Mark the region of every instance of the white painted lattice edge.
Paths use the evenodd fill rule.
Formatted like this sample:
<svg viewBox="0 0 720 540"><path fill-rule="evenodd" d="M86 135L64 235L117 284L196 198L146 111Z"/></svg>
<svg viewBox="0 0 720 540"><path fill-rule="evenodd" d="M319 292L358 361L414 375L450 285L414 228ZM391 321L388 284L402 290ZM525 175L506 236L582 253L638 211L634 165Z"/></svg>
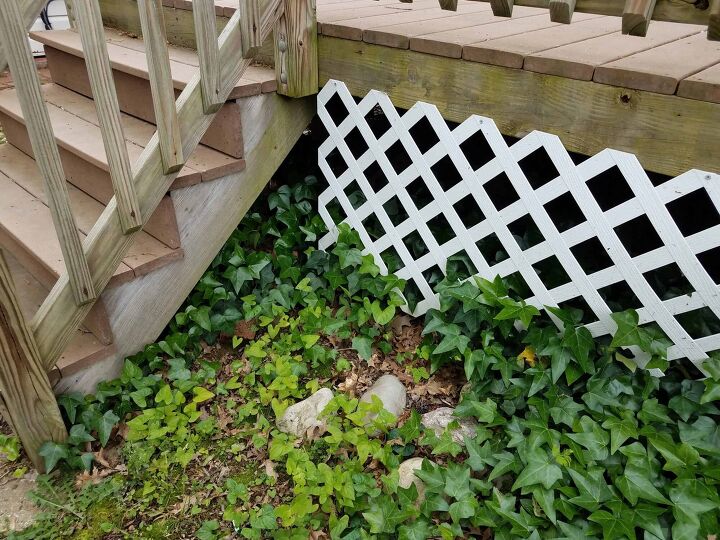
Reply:
<svg viewBox="0 0 720 540"><path fill-rule="evenodd" d="M325 249L337 240L337 228L326 207L335 200L340 203L350 226L358 231L367 253L372 253L384 273L388 270L379 255L392 245L405 265L395 274L404 279L413 279L424 297L412 314L419 315L438 305L438 299L421 273L437 264L444 273L448 257L465 250L482 277L507 276L519 271L534 294L528 302L538 307L551 306L582 296L598 320L586 326L595 337L616 332L610 309L597 290L624 280L644 306L637 310L642 324L655 321L674 344L668 351L669 359L687 358L699 364L710 351L720 350L720 334L693 339L674 316L708 306L720 319L720 289L695 255L720 246L720 224L685 238L665 205L698 189L705 189L716 208L720 210L720 175L692 170L655 187L634 155L607 149L576 166L558 137L536 130L509 147L492 120L475 115L451 130L434 105L419 102L401 116L386 94L372 90L358 104L343 83L331 79L318 95L318 113L330 136L319 148L318 163L330 186L319 196L319 211L330 232L319 241L319 248ZM616 165L632 190L635 197L604 212L585 183ZM665 245L633 258L613 229L645 213ZM694 293L662 301L642 274L675 262L694 289ZM534 190L517 162L543 146L560 176ZM567 193L571 194L584 214L586 221L560 233L543 205ZM569 248L596 236L615 264L588 276ZM459 145L480 130L496 157L474 171ZM520 199L497 211L483 185L504 171ZM507 225L529 213L546 240L523 251ZM548 291L532 265L556 255L571 281ZM448 155L463 179L444 192L430 167ZM509 257L490 267L475 243L494 232ZM409 130L425 116L440 140L424 153L420 151ZM470 193L485 217L468 230L453 206ZM456 237L440 246L426 224L442 212ZM418 210L405 188L420 176L435 200ZM398 174L384 153L399 140L413 163ZM380 106L391 127L377 139L364 117ZM396 195L410 217L396 227L382 206ZM415 260L401 239L417 230L430 252ZM389 183L375 193L363 172L377 161ZM369 148L356 160L344 139L356 127ZM337 95L349 114L336 126L325 105ZM387 233L373 242L362 224L373 213ZM344 191L355 180L367 200L355 210ZM337 149L348 167L338 178L334 175L326 157Z"/></svg>

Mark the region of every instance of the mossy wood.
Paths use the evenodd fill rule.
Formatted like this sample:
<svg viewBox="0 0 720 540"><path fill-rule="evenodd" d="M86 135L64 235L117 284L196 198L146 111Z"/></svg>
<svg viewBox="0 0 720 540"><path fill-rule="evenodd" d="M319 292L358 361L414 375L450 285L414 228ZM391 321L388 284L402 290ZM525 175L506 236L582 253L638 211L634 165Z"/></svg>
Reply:
<svg viewBox="0 0 720 540"><path fill-rule="evenodd" d="M522 136L535 129L557 134L568 150L591 156L609 147L634 153L646 169L668 175L678 175L692 168L713 171L720 171L720 155L707 150L720 146L720 104L624 88L430 55L402 49L395 49L359 42L319 36L320 82L324 85L330 78L344 81L354 96L364 96L370 89L379 89L387 93L398 107L409 108L418 100L435 104L446 119L460 123L473 113L493 118L504 135Z"/></svg>
<svg viewBox="0 0 720 540"><path fill-rule="evenodd" d="M13 427L29 457L38 470L44 471L43 460L38 450L45 441L62 442L68 436L45 369L43 365L32 333L25 321L14 288L9 269L0 250L0 401L3 402L8 421Z"/></svg>

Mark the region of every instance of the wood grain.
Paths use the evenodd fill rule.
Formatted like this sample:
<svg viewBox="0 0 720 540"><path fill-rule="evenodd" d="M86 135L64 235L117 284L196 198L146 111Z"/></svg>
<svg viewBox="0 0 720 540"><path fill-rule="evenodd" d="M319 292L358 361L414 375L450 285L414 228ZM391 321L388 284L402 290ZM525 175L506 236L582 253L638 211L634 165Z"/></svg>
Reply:
<svg viewBox="0 0 720 540"><path fill-rule="evenodd" d="M219 52L218 47L215 8L213 0L196 0L192 3L198 54L200 67L203 107L206 114L216 113L225 101L219 97L220 79Z"/></svg>
<svg viewBox="0 0 720 540"><path fill-rule="evenodd" d="M497 16L504 17L511 17L512 15L514 4L514 0L489 0L490 2L493 13Z"/></svg>
<svg viewBox="0 0 720 540"><path fill-rule="evenodd" d="M715 41L720 41L720 0L712 0L710 11L708 26L708 39Z"/></svg>
<svg viewBox="0 0 720 540"><path fill-rule="evenodd" d="M26 120L31 141L38 164L42 172L50 198L50 206L56 231L61 244L75 303L81 305L89 303L97 297L89 268L70 207L63 169L47 111L43 98L39 80L27 37L22 24L20 12L14 0L0 0L0 42L8 60Z"/></svg>
<svg viewBox="0 0 720 540"><path fill-rule="evenodd" d="M647 33L650 22L656 4L656 0L627 0L622 17L622 33L631 35L644 37Z"/></svg>
<svg viewBox="0 0 720 540"><path fill-rule="evenodd" d="M132 172L120 118L120 111L111 68L104 37L101 13L95 0L75 0L74 6L76 20L83 47L86 67L88 73L110 172L114 193L117 200L118 215L123 229L127 233L140 229L143 224L136 192L132 179Z"/></svg>
<svg viewBox="0 0 720 540"><path fill-rule="evenodd" d="M22 20L24 24L23 28L30 28L38 17L42 9L46 6L47 0L20 0L20 8L22 16ZM7 60L4 52L0 50L0 72L4 71L7 66Z"/></svg>
<svg viewBox="0 0 720 540"><path fill-rule="evenodd" d="M275 48L277 88L277 93L291 97L302 97L318 93L318 62L316 4L315 0L283 0L283 14L279 19L274 33L276 41Z"/></svg>
<svg viewBox="0 0 720 540"><path fill-rule="evenodd" d="M503 134L518 137L537 129L558 135L568 150L590 156L609 147L634 153L646 169L673 176L694 168L705 170L720 170L720 155L706 150L720 145L720 105L693 100L595 83L416 53L411 50L394 49L320 36L320 82L324 85L330 78L342 80L355 96L364 96L372 88L388 93L396 106L408 109L418 101L433 102L448 121L463 122L473 113L492 118ZM658 126L670 126L674 129L663 131L663 137L658 137Z"/></svg>
<svg viewBox="0 0 720 540"><path fill-rule="evenodd" d="M10 422L21 441L24 449L35 466L39 471L44 472L44 462L38 451L45 441L63 442L68 436L45 369L32 333L25 321L15 292L8 266L0 251L0 391Z"/></svg>
<svg viewBox="0 0 720 540"><path fill-rule="evenodd" d="M239 5L243 58L251 58L255 56L262 45L262 38L259 33L260 31L260 9L258 0L240 0Z"/></svg>
<svg viewBox="0 0 720 540"><path fill-rule="evenodd" d="M457 11L458 4L458 0L438 0L440 6L442 10L453 11Z"/></svg>
<svg viewBox="0 0 720 540"><path fill-rule="evenodd" d="M137 0L143 33L153 105L154 118L158 133L165 174L180 170L185 162L182 146L175 102L175 91L173 85L169 54L167 45L162 7L162 0Z"/></svg>
<svg viewBox="0 0 720 540"><path fill-rule="evenodd" d="M570 24L576 5L576 0L550 0L549 7L551 21L566 24Z"/></svg>

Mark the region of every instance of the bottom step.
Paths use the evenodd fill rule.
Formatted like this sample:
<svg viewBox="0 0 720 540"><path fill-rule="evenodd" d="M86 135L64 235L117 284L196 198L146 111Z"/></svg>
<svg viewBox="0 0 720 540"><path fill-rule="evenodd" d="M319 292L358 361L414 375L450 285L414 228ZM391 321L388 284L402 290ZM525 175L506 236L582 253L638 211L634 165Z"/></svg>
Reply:
<svg viewBox="0 0 720 540"><path fill-rule="evenodd" d="M77 332L49 375L52 384L55 385L61 378L69 376L94 363L109 356L115 352L114 344L104 345L91 333L81 328ZM27 321L31 320L48 293L47 289L39 282L22 266L12 254L3 250L3 254L11 273L22 312Z"/></svg>

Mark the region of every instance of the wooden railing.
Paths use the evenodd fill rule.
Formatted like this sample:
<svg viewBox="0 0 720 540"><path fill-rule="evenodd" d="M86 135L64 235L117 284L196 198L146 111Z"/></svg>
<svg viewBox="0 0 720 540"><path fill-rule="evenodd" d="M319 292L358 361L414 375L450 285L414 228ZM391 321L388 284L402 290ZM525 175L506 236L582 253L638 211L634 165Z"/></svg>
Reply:
<svg viewBox="0 0 720 540"><path fill-rule="evenodd" d="M0 260L0 301L13 309L0 311L0 339L10 346L0 349L0 389L10 420L38 469L43 467L36 450L40 441L65 437L64 428L58 429L59 415L45 373L51 369L124 257L135 236L154 211L188 157L193 151L264 40L275 30L276 69L279 93L295 98L316 93L318 84L315 0L240 0L240 8L217 38L214 0L194 0L193 7L200 70L175 101L162 14L162 0L138 0L157 127L157 131L135 164L130 164L97 0L72 0L72 16L80 36L113 184L114 196L82 244L70 206L64 172L27 38L27 18L39 0L30 0L22 9L15 0L0 0L0 49L4 51L14 79L36 159L45 181L51 211L67 271L61 276L29 325L22 321L5 267ZM43 390L29 402L42 402L45 415L28 408L26 385ZM39 372L45 377L41 385L34 385Z"/></svg>
<svg viewBox="0 0 720 540"><path fill-rule="evenodd" d="M707 25L708 29L707 37L711 40L720 41L720 0L476 0L490 2L494 16L511 17L514 6L536 7L549 9L550 17L553 22L569 24L575 11L589 13L622 17L621 30L625 34L645 37L651 20L676 22ZM457 0L439 0L442 9L455 11L457 7ZM413 0L400 0L411 3Z"/></svg>

